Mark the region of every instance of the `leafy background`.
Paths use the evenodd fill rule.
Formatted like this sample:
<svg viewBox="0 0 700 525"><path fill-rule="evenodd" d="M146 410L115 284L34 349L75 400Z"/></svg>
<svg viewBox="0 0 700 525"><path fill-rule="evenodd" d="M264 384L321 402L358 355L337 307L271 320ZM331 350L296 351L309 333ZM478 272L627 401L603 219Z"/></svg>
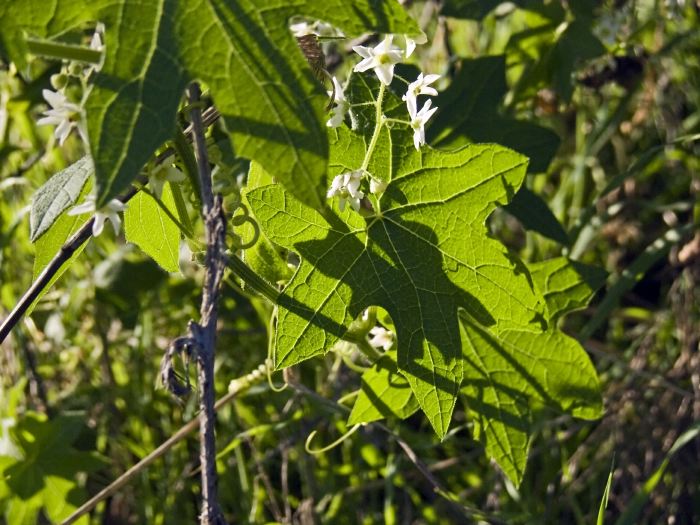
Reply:
<svg viewBox="0 0 700 525"><path fill-rule="evenodd" d="M587 309L567 316L561 328L582 341L601 377L605 409L603 418L593 423L562 416L537 425L523 482L517 488L488 461L466 408L458 403L450 430L440 442L423 415L416 413L400 423L391 417L384 426L408 442L447 490L438 495L382 427L370 424L328 453L313 457L304 451L304 439L315 429L319 443L329 443L346 430L349 408L330 402L359 387L358 377L336 353L299 364L292 371L310 391L274 393L263 382L219 413L221 503L228 515L244 522L468 523L478 508L486 521L513 523L590 523L595 521L609 474L612 483L604 523L697 523L700 519L697 442L692 440L669 456L666 468L657 472L675 440L700 419L698 336L700 332L697 209L699 154L695 139L700 121L700 45L698 10L691 2L631 1L606 4L588 1L567 4L522 1L507 9L494 2L444 0L441 13L433 2L414 2L407 8L431 42L418 50L414 66L447 75L436 105L442 108L427 134L436 147L447 148L476 141L498 141L532 157L523 203L493 213L489 230L527 262L566 256L607 270L607 282ZM92 243L1 347L1 470L22 469L30 482L20 487L0 481L0 506L8 523L34 523L39 508L55 509L46 487L53 487L70 506L99 490L169 436L195 412L191 401L180 406L154 385L162 352L198 309L197 267L186 261L179 264L184 277L165 273L136 247L105 235ZM61 149L52 146L49 130L33 124L44 107L40 96L57 64L36 58L18 72L5 61L0 70L0 193L0 306L8 312L29 283L33 274L27 205L38 186L84 154L75 136ZM93 522L192 523L198 514L197 440L191 437L97 510ZM253 370L267 355L269 307L230 278L224 291L216 391L225 393L229 380ZM592 30L618 10L625 16L619 45L598 40ZM339 72L351 68L346 41L329 45L328 64ZM232 185L245 164L221 154L218 184ZM34 454L33 443L55 447L56 455ZM549 280L548 301L558 301L556 278ZM274 261L274 247L256 254ZM409 402L401 415L413 413Z"/></svg>

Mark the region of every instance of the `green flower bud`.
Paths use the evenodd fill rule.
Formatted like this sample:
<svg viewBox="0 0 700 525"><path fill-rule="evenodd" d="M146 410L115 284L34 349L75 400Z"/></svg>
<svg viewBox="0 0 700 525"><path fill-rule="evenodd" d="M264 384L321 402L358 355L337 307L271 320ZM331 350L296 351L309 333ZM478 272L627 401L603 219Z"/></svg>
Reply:
<svg viewBox="0 0 700 525"><path fill-rule="evenodd" d="M50 82L53 88L58 91L64 89L68 83L69 78L66 74L62 73L54 74L50 76Z"/></svg>
<svg viewBox="0 0 700 525"><path fill-rule="evenodd" d="M68 67L68 74L72 76L78 77L82 75L83 74L84 66L77 62L71 62Z"/></svg>

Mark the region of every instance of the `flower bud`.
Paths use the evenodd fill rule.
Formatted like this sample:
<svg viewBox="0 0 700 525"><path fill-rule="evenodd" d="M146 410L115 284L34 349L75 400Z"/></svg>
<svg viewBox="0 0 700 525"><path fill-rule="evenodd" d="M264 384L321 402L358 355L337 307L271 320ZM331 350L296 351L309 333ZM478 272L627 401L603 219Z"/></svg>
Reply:
<svg viewBox="0 0 700 525"><path fill-rule="evenodd" d="M54 74L50 76L50 82L53 88L57 91L64 89L68 83L69 78L66 74L62 73Z"/></svg>
<svg viewBox="0 0 700 525"><path fill-rule="evenodd" d="M68 74L72 76L78 77L82 75L84 69L83 65L77 62L71 62L68 67Z"/></svg>

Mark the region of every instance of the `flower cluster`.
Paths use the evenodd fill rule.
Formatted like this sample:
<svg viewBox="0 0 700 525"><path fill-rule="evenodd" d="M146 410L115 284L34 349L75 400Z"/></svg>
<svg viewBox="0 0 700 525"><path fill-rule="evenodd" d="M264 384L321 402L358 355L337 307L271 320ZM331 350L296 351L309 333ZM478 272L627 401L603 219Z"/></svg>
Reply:
<svg viewBox="0 0 700 525"><path fill-rule="evenodd" d="M63 145L73 129L77 130L82 140L86 143L88 142L87 133L82 105L70 100L66 92L70 77L78 77L83 81L93 73L99 71L102 66L102 62L91 65L85 70L81 64L73 62L63 67L61 73L51 76L51 82L56 91L45 89L42 92L44 98L50 107L37 122L38 125L51 125L56 126L54 133L55 138L59 141L59 145ZM105 28L103 24L98 23L90 43L90 48L100 52L104 51L103 37ZM103 52L101 60L105 58Z"/></svg>
<svg viewBox="0 0 700 525"><path fill-rule="evenodd" d="M330 188L327 193L327 198L331 198L336 196L340 197L339 204L340 212L344 211L346 202L349 202L351 206L355 211L359 211L361 198L364 198L364 194L360 189L363 172L359 170L336 176L333 180Z"/></svg>
<svg viewBox="0 0 700 525"><path fill-rule="evenodd" d="M37 125L52 125L56 126L54 133L55 138L59 140L59 145L63 145L65 141L73 129L77 129L80 136L85 143L87 143L87 134L81 106L69 101L64 93L60 90L56 92L46 89L41 92L51 108L43 113L46 115L37 121Z"/></svg>
<svg viewBox="0 0 700 525"><path fill-rule="evenodd" d="M433 88L429 86L441 77L435 74L430 74L425 76L421 72L417 79L409 85L407 91L402 98L406 103L411 120L410 124L414 132L413 140L415 148L419 151L420 145L425 144L425 125L429 119L436 111L437 107L431 109L432 101L428 100L418 112L417 107L417 96L424 95L437 96L437 91Z"/></svg>
<svg viewBox="0 0 700 525"><path fill-rule="evenodd" d="M394 333L386 329L381 326L375 326L368 332L372 336L368 341L371 347L378 349L381 348L385 351L387 351L393 346L394 342Z"/></svg>
<svg viewBox="0 0 700 525"><path fill-rule="evenodd" d="M410 57L416 46L416 41L404 36L405 45L403 49L393 44L394 35L387 35L376 47L354 46L353 50L363 58L354 68L354 72L365 72L372 69L382 85L382 91L393 81L395 65ZM418 109L418 97L423 95L436 96L438 91L430 85L439 79L440 75L420 73L417 79L409 84L407 90L402 99L406 104L410 120L406 122L412 129L414 146L418 151L425 142L425 125L437 110L432 104L431 100L426 101L422 108ZM363 177L366 173L366 161L361 169L339 175L334 178L327 194L327 198L340 197L340 208L343 212L346 202L350 202L353 209L359 212L360 202L364 195L360 188ZM345 97L344 89L336 77L332 77L333 91L327 92L333 99L332 113L326 125L334 128L341 125L352 104ZM370 177L370 191L374 194L382 194L388 183ZM371 155L373 146L376 142L373 136L367 156ZM376 103L381 105L382 97L381 93ZM380 123L376 123L379 130Z"/></svg>

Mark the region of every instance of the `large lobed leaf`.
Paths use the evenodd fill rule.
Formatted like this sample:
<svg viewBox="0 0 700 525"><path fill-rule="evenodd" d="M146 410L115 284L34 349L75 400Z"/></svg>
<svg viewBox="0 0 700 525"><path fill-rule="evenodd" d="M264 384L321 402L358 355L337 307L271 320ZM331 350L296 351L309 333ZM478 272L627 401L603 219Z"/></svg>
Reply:
<svg viewBox="0 0 700 525"><path fill-rule="evenodd" d="M389 183L379 202L380 211L365 217L349 209L340 212L336 203L324 215L305 206L275 184L250 190L247 199L268 240L298 253L302 263L280 297L274 355L277 367L285 367L330 350L364 308L378 304L390 313L397 335L397 353L389 352L363 375L362 389L350 418L353 424L390 416L407 417L417 402L440 437L446 434L458 392L466 399L477 437L516 485L521 481L533 429L538 419L553 410L585 418L597 417L601 410L597 375L580 344L558 331L553 322L561 312L584 305L593 291L575 266L564 260L538 266L535 281L526 266L488 235L485 222L494 207L508 203L524 180L527 161L523 156L498 145L469 145L450 152L413 148L411 132L398 123L383 132L369 166L373 176L378 169ZM371 127L368 122L371 106L358 106L355 116L358 132L351 132L343 127L331 133L330 178L361 165ZM365 103L372 98L371 79L354 77L346 92L351 102ZM389 93L383 109L388 117L406 119L397 97Z"/></svg>
<svg viewBox="0 0 700 525"><path fill-rule="evenodd" d="M463 375L457 308L465 308L483 324L497 331L539 323L544 317L544 304L530 285L526 270L497 242L486 235L485 219L498 203L505 203L525 177L526 159L510 150L494 145L472 145L455 152L408 152L401 165L394 164L393 178L380 201L382 212L365 220L353 211L338 212L337 206L324 216L305 206L277 186L268 186L249 192L248 199L267 236L276 243L299 252L302 262L280 299L275 357L277 367L287 366L327 351L345 332L344 328L368 306L379 305L388 311L396 326L399 345L398 362L419 402L440 437L446 433ZM341 131L340 143L354 138Z"/></svg>
<svg viewBox="0 0 700 525"><path fill-rule="evenodd" d="M173 135L177 108L186 85L195 79L205 82L229 129L238 154L258 161L264 168L275 169L276 175L300 201L316 207L322 206L328 147L324 123L326 94L312 74L288 27L291 18L300 15L334 24L351 37L369 31L417 34L419 29L397 2L376 0L341 1L223 0L96 0L89 2L74 0L8 0L0 3L0 49L21 66L25 61L24 33L54 39L102 21L105 25L105 59L86 104L88 129L97 182L98 205L103 205L127 187L156 149Z"/></svg>

